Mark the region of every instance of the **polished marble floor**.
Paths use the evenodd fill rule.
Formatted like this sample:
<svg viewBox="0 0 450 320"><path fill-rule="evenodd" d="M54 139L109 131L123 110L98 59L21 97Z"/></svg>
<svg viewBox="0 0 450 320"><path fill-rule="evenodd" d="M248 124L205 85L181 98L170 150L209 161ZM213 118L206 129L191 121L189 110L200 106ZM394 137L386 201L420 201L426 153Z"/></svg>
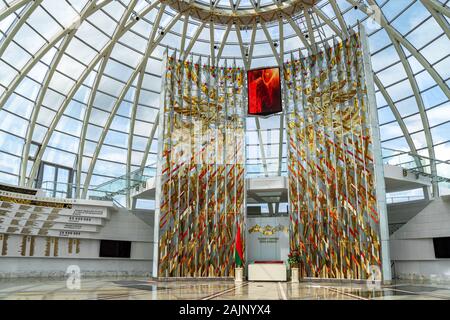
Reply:
<svg viewBox="0 0 450 320"><path fill-rule="evenodd" d="M82 278L79 287L63 279L58 280L40 279L18 279L0 280L0 300L23 300L27 299L38 300L44 299L53 300L69 299L74 300L137 300L178 299L201 300L291 300L368 300L377 299L400 300L426 300L430 299L439 300L450 300L450 284L435 283L400 282L379 288L371 288L364 284L341 284L321 282L301 282L297 284L286 282L246 282L239 284L229 281L180 281L158 282L143 278L120 278Z"/></svg>

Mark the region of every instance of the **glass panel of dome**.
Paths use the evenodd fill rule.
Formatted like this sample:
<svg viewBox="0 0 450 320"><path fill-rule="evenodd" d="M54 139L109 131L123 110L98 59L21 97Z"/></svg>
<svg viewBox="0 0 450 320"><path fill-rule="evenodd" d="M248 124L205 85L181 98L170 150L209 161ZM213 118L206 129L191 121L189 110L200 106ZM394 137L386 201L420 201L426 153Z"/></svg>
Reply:
<svg viewBox="0 0 450 320"><path fill-rule="evenodd" d="M387 48L372 56L372 58L373 70L376 72L400 60L397 53L394 47L391 44L391 46Z"/></svg>
<svg viewBox="0 0 450 320"><path fill-rule="evenodd" d="M402 134L401 128L399 127L397 123L391 123L384 125L380 125L381 140L383 141L401 136Z"/></svg>
<svg viewBox="0 0 450 320"><path fill-rule="evenodd" d="M88 45L92 48L98 51L100 51L110 39L111 38L107 36L100 32L95 28L93 27L91 23L86 23L81 24L77 31L77 37Z"/></svg>
<svg viewBox="0 0 450 320"><path fill-rule="evenodd" d="M55 72L50 82L49 87L63 94L67 94L72 87L75 83L75 79L70 79L69 77L58 72ZM37 91L36 94L37 96Z"/></svg>
<svg viewBox="0 0 450 320"><path fill-rule="evenodd" d="M395 121L395 118L390 108L381 108L383 109L379 109L378 112L379 121L381 125L390 122Z"/></svg>
<svg viewBox="0 0 450 320"><path fill-rule="evenodd" d="M438 126L431 128L432 138L433 136L433 144L437 144L448 141L448 137L447 133L450 132L450 122L446 122ZM448 155L441 158L443 159L447 159Z"/></svg>
<svg viewBox="0 0 450 320"><path fill-rule="evenodd" d="M387 88L386 89L394 102L403 98L413 95L413 93L412 89L408 80L404 80L404 81Z"/></svg>
<svg viewBox="0 0 450 320"><path fill-rule="evenodd" d="M8 101L4 108L4 110L8 110L12 112L13 113L25 118L29 118L31 114L33 107L34 104L29 100L25 99L25 98L15 94L13 94Z"/></svg>
<svg viewBox="0 0 450 320"><path fill-rule="evenodd" d="M46 44L47 39L43 38L42 34L37 33L31 28L25 24L17 33L14 38L13 44L14 43L18 45L25 50L30 54L36 53L40 48Z"/></svg>
<svg viewBox="0 0 450 320"><path fill-rule="evenodd" d="M44 127L38 124L35 127L33 134L32 140L35 142L42 143L44 137L47 131L48 130ZM24 136L23 134L22 136Z"/></svg>
<svg viewBox="0 0 450 320"><path fill-rule="evenodd" d="M427 109L431 108L435 106L443 103L448 100L447 98L440 88L440 87L436 86L432 88L423 92L422 91L422 95L425 107Z"/></svg>
<svg viewBox="0 0 450 320"><path fill-rule="evenodd" d="M410 133L420 131L423 127L422 120L420 114L417 114L410 116L403 119L404 122L407 128Z"/></svg>
<svg viewBox="0 0 450 320"><path fill-rule="evenodd" d="M434 65L434 68L444 80L450 78L450 57L448 57L439 62Z"/></svg>
<svg viewBox="0 0 450 320"><path fill-rule="evenodd" d="M448 51L439 49L442 48L449 48L450 46L450 41L446 35L444 35L439 38L435 40L427 46L420 51L424 57L431 63L429 64L433 64L443 58L448 56Z"/></svg>
<svg viewBox="0 0 450 320"><path fill-rule="evenodd" d="M43 107L42 112L39 112L37 119L37 122L42 125L47 127L48 128L52 122L52 120L55 116L56 112L47 108Z"/></svg>
<svg viewBox="0 0 450 320"><path fill-rule="evenodd" d="M369 38L370 52L374 53L383 48L391 44L391 41L384 29L380 29L380 31L378 31L372 34Z"/></svg>
<svg viewBox="0 0 450 320"><path fill-rule="evenodd" d="M5 51L2 56L2 60L6 62L8 64L12 66L17 70L19 70L28 62L31 57L31 55L24 50L15 44L13 43L8 46L8 47Z"/></svg>
<svg viewBox="0 0 450 320"><path fill-rule="evenodd" d="M9 65L2 61L0 61L0 85L4 86L5 87L9 86L9 85L14 78L17 74L17 71L16 71L11 67Z"/></svg>
<svg viewBox="0 0 450 320"><path fill-rule="evenodd" d="M32 27L32 29L39 33L41 37L45 37L47 41L55 34L61 31L62 29L61 25L60 25L39 6L27 20L27 24ZM68 13L67 17L72 21L75 17L72 10L72 14ZM62 25L66 25L63 21ZM57 3L63 3L62 1ZM60 21L57 22L61 23Z"/></svg>
<svg viewBox="0 0 450 320"><path fill-rule="evenodd" d="M397 109L402 117L405 117L414 113L415 113L419 112L416 100L414 96L395 103L395 105Z"/></svg>
<svg viewBox="0 0 450 320"><path fill-rule="evenodd" d="M379 72L377 75L382 83L386 86L407 78L407 75L401 63L398 63L390 67Z"/></svg>
<svg viewBox="0 0 450 320"><path fill-rule="evenodd" d="M438 24L432 19L430 19L421 25L406 37L415 47L420 49L421 53L424 54L422 48L431 45L435 44L438 40L434 40L442 34L442 30ZM436 60L430 61L432 63L438 59L434 59Z"/></svg>
<svg viewBox="0 0 450 320"><path fill-rule="evenodd" d="M352 27L356 25L357 25L358 21L360 22L364 20L367 16L362 12L360 10L356 10L352 8L343 15L347 25Z"/></svg>
<svg viewBox="0 0 450 320"><path fill-rule="evenodd" d="M21 154L22 150L23 139L20 138L16 136L14 136L2 131L0 131L0 150L10 154L19 155Z"/></svg>
<svg viewBox="0 0 450 320"><path fill-rule="evenodd" d="M424 132L422 132L424 131L412 134L411 133L411 138L412 138L417 149L424 148L428 147L427 146L426 138ZM425 150L424 153L425 156L428 156L428 151L424 149Z"/></svg>
<svg viewBox="0 0 450 320"><path fill-rule="evenodd" d="M385 142L383 142L383 147L388 148L390 148L396 150L403 150L407 151L411 149L410 148L405 138L403 136L396 139L392 139L392 140ZM385 150L384 152L383 150L383 156L384 154Z"/></svg>
<svg viewBox="0 0 450 320"><path fill-rule="evenodd" d="M35 100L37 96L39 90L39 86L40 85L28 78L24 78L21 83L17 86L16 91L19 94L32 100Z"/></svg>

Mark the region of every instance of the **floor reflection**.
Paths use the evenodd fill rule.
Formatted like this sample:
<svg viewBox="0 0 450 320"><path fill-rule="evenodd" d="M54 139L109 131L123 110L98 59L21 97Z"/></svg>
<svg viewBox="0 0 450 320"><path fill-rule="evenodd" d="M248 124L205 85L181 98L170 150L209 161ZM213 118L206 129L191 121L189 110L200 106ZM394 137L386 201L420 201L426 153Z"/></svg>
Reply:
<svg viewBox="0 0 450 320"><path fill-rule="evenodd" d="M232 281L163 281L159 282L143 278L83 278L79 289L70 289L67 285L65 279L13 279L0 281L0 299L7 300L61 300L65 299L78 300L167 300L175 299L204 300L342 300L377 300L381 299L392 300L424 300L431 299L438 300L450 300L450 285L442 283L428 283L400 282L378 288L373 288L364 284L342 284L322 282L302 282L298 283L282 282L245 282L237 285Z"/></svg>

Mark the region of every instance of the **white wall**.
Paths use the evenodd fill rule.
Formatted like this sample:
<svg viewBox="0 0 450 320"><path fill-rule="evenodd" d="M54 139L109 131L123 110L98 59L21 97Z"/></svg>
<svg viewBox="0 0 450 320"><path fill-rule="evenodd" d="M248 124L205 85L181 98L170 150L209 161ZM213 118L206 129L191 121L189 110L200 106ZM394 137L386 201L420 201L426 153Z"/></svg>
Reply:
<svg viewBox="0 0 450 320"><path fill-rule="evenodd" d="M7 253L2 255L3 242L5 241L5 235L1 235L0 244L0 278L44 276L64 276L68 266L75 265L80 267L82 276L119 275L151 275L153 251L153 227L144 222L137 217L125 210L110 210L110 219L105 221L104 226L96 233L92 233L90 239L73 239L58 237L34 236L27 236L12 234L7 235ZM100 239L109 240L118 240L131 241L131 258L99 258ZM22 249L25 244L26 250ZM77 244L79 251L76 250ZM55 251L56 242L57 246Z"/></svg>
<svg viewBox="0 0 450 320"><path fill-rule="evenodd" d="M79 266L81 273L81 277L92 276L151 276L152 260L136 260L113 258L79 259L73 258L32 258L0 257L0 278L37 277L64 277L69 266Z"/></svg>
<svg viewBox="0 0 450 320"><path fill-rule="evenodd" d="M396 278L407 279L445 279L450 280L450 259L436 259L434 253L433 238L438 237L450 237L450 200L447 196L433 201L418 214L391 236L390 241L391 259L394 263L394 270Z"/></svg>

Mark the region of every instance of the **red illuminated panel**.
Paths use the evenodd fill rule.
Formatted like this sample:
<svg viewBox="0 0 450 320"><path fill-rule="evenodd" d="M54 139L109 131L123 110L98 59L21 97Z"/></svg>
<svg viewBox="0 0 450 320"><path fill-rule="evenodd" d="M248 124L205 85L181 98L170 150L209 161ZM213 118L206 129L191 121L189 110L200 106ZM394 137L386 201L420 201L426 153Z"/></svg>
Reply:
<svg viewBox="0 0 450 320"><path fill-rule="evenodd" d="M248 114L253 115L267 115L276 113L282 111L281 93L280 72L279 67L274 67L272 68L267 68L251 70L247 71L248 87Z"/></svg>

